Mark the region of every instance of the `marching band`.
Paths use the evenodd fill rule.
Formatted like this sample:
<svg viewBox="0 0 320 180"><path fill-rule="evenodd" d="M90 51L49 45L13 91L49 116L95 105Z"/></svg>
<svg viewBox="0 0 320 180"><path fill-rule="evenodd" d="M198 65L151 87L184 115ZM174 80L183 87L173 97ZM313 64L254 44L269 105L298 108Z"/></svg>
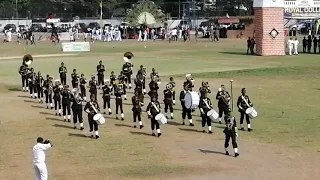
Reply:
<svg viewBox="0 0 320 180"><path fill-rule="evenodd" d="M19 73L21 76L23 91L29 91L31 98L39 98L39 102L43 103L43 93L45 96L45 101L47 108L53 109L53 103L57 115L61 116L61 106L64 122L71 122L71 110L72 110L74 129L77 129L77 122L80 126L80 130L84 130L82 112L88 113L88 120L90 128L91 137L99 138L98 126L105 123L105 118L101 115L99 105L97 101L98 92L97 88L101 85L104 114L106 114L106 108L108 108L108 114L112 115L111 104L111 96L115 96L116 114L116 119L118 119L119 109L121 114L121 120L124 120L123 100L127 100L126 93L127 83L131 89L132 61L134 55L130 52L126 52L123 58L125 62L118 78L112 71L109 79L104 79L105 68L100 60L97 69L98 82L92 74L89 84L90 100L86 102L86 87L87 81L82 73L80 78L75 69L71 75L72 92L66 82L67 69L62 62L59 68L60 79L54 80L53 76L47 75L45 80L42 76L41 72L35 73L33 68L29 68L33 61L32 55L24 55L23 62L19 69ZM232 97L222 84L216 96L218 103L218 113L214 110L212 102L208 96L211 92L208 82L202 82L199 92L194 91L194 80L191 74L186 74L186 80L183 84L183 89L180 93L180 99L182 110L182 122L183 126L187 117L190 126L194 126L192 119L192 112L199 108L201 116L203 132L206 132L207 125L209 135L213 133L212 128L212 124L216 119L221 125L221 120L224 114L225 126L224 132L226 137L225 141L226 155L229 155L228 149L230 138L234 149L235 157L239 156L236 139L238 130L235 119L231 114L230 101ZM175 92L176 84L171 76L163 92L164 112L162 114L160 103L158 99L159 95L158 92L161 79L153 67L150 76L149 90L148 94L151 101L146 108L146 112L151 122L152 136L161 136L160 126L167 123L170 111L170 119L174 118L173 112L175 104ZM134 95L131 99L132 107L134 128L137 127L136 123L138 120L140 129L144 128L141 116L144 100L146 77L146 69L141 65L134 81L135 86ZM255 118L257 114L249 97L246 93L246 89L243 88L237 102L237 106L240 114L240 130L244 130L243 122L246 118L248 132L252 131L250 121L250 119ZM83 110L82 106L86 103Z"/></svg>

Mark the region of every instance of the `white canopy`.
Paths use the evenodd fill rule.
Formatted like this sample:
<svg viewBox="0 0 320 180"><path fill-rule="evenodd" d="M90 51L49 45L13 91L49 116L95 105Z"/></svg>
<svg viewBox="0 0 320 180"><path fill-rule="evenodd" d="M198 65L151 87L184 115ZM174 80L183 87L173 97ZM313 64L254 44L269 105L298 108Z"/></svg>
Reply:
<svg viewBox="0 0 320 180"><path fill-rule="evenodd" d="M156 23L156 21L154 17L151 13L147 12L143 12L138 16L137 21L139 24L151 25Z"/></svg>

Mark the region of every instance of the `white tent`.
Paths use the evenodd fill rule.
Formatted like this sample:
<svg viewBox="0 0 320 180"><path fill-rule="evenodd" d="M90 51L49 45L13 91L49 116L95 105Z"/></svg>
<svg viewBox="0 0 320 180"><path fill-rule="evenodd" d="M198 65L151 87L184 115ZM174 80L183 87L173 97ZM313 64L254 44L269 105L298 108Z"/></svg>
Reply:
<svg viewBox="0 0 320 180"><path fill-rule="evenodd" d="M137 21L139 24L151 25L156 24L156 21L154 17L151 13L147 12L143 12L138 16Z"/></svg>

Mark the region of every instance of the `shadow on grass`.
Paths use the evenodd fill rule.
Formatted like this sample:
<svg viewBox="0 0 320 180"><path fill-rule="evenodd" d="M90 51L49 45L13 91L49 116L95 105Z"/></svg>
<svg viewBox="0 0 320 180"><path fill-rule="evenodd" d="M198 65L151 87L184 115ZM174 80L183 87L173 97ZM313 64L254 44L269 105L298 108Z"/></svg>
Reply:
<svg viewBox="0 0 320 180"><path fill-rule="evenodd" d="M207 150L202 149L198 149L201 153L208 154L218 154L225 155L225 153L217 151Z"/></svg>
<svg viewBox="0 0 320 180"><path fill-rule="evenodd" d="M220 126L216 126L216 128L223 129L225 129L225 127Z"/></svg>
<svg viewBox="0 0 320 180"><path fill-rule="evenodd" d="M105 116L107 115L103 116L107 119L106 120L110 119L117 120L121 120L121 118L117 119L115 118L117 117Z"/></svg>
<svg viewBox="0 0 320 180"><path fill-rule="evenodd" d="M130 131L131 134L135 135L139 135L152 136L151 134L144 132L138 132Z"/></svg>
<svg viewBox="0 0 320 180"><path fill-rule="evenodd" d="M19 95L16 97L29 98L31 97L27 95Z"/></svg>
<svg viewBox="0 0 320 180"><path fill-rule="evenodd" d="M73 127L65 125L56 124L52 125L55 127L59 127L69 129L73 129Z"/></svg>
<svg viewBox="0 0 320 180"><path fill-rule="evenodd" d="M39 104L38 103L38 102L30 100L24 100L24 102L35 103Z"/></svg>
<svg viewBox="0 0 320 180"><path fill-rule="evenodd" d="M69 136L76 137L88 138L89 137L84 134L83 134L69 133Z"/></svg>
<svg viewBox="0 0 320 180"><path fill-rule="evenodd" d="M202 131L194 129L191 129L179 128L180 130L190 132L199 132L204 133Z"/></svg>
<svg viewBox="0 0 320 180"><path fill-rule="evenodd" d="M51 118L47 117L46 120L60 121L64 121L61 119L55 118Z"/></svg>
<svg viewBox="0 0 320 180"><path fill-rule="evenodd" d="M35 105L30 106L34 108L44 109L46 107Z"/></svg>
<svg viewBox="0 0 320 180"><path fill-rule="evenodd" d="M172 121L170 121L168 120L167 124L177 126L181 126L182 124L183 123L179 123Z"/></svg>
<svg viewBox="0 0 320 180"><path fill-rule="evenodd" d="M228 52L224 51L226 52L218 52L221 54L234 55L244 55L249 56L249 55L245 53L247 52ZM250 56L252 56L251 54Z"/></svg>
<svg viewBox="0 0 320 180"><path fill-rule="evenodd" d="M132 126L124 124L114 124L115 126L120 127L125 127L132 128Z"/></svg>
<svg viewBox="0 0 320 180"><path fill-rule="evenodd" d="M40 114L47 115L56 115L53 113L43 112L39 112Z"/></svg>
<svg viewBox="0 0 320 180"><path fill-rule="evenodd" d="M12 87L8 88L9 91L13 91L18 92L16 91L21 91L21 88L17 87Z"/></svg>

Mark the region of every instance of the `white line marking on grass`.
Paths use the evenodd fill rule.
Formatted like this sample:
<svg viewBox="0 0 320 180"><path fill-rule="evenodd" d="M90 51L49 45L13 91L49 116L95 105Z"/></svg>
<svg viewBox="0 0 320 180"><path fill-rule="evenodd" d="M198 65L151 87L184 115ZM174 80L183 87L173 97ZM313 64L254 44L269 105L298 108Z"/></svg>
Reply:
<svg viewBox="0 0 320 180"><path fill-rule="evenodd" d="M38 58L53 57L58 57L71 56L75 56L79 54L44 54L42 55L33 55L32 54L33 58ZM20 59L24 57L22 56L11 56L7 57L0 57L0 60L5 60L16 59Z"/></svg>

